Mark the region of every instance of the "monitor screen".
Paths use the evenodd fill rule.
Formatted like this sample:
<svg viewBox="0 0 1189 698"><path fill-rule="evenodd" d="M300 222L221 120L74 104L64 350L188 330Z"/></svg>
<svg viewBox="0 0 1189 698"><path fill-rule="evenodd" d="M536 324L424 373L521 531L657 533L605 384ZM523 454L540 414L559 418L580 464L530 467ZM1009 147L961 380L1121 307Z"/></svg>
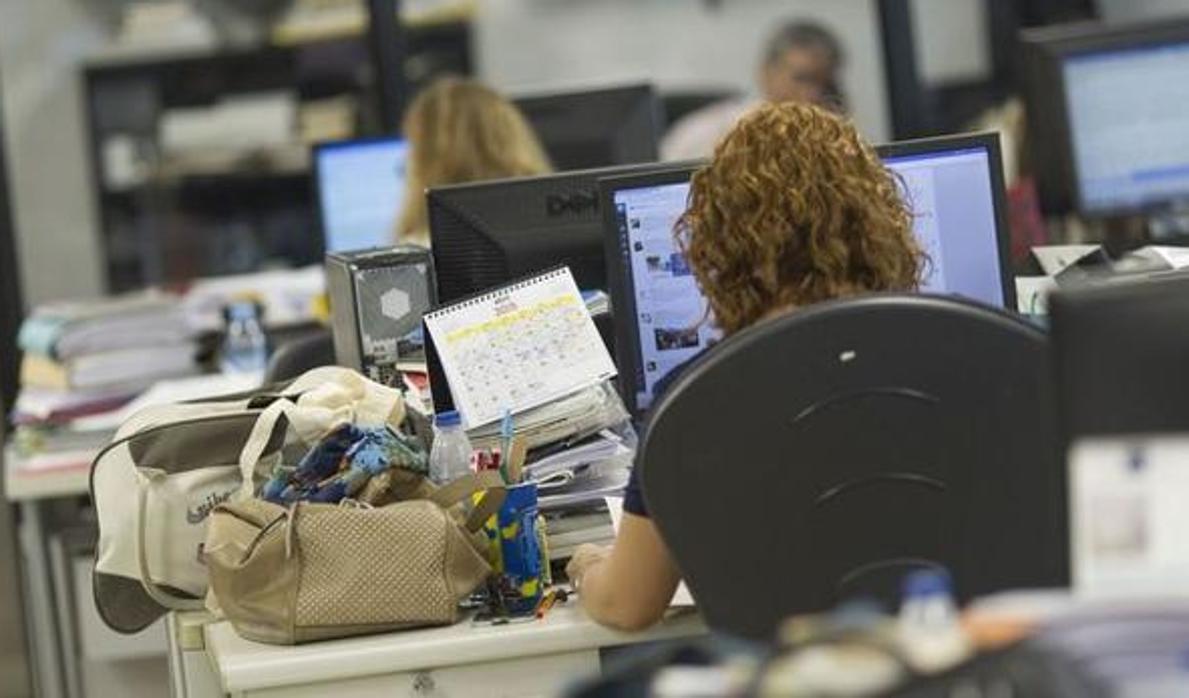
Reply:
<svg viewBox="0 0 1189 698"><path fill-rule="evenodd" d="M922 291L959 295L1000 308L1005 308L1003 268L1000 253L999 219L992 175L992 155L986 147L971 147L953 150L901 155L884 155L884 164L900 175L906 189L906 198L914 215L914 232L932 262L922 285Z"/></svg>
<svg viewBox="0 0 1189 698"><path fill-rule="evenodd" d="M405 172L408 147L405 141L397 139L374 139L323 144L315 149L315 171L321 220L326 252L336 252L358 250L392 244L395 239L395 229L402 207L405 183Z"/></svg>
<svg viewBox="0 0 1189 698"><path fill-rule="evenodd" d="M1189 199L1189 95L1189 44L1184 43L1078 54L1067 57L1062 66L1077 191L1083 212L1102 212L1146 209Z"/></svg>
<svg viewBox="0 0 1189 698"><path fill-rule="evenodd" d="M630 409L637 413L650 407L658 384L672 369L694 358L720 337L707 317L708 307L674 239L673 228L686 207L691 169L609 183L606 190L615 213L615 243L621 267L621 288L613 288L612 304L621 345L617 349L621 379L628 382L625 397ZM933 262L921 290L964 296L999 308L1010 307L1011 294L1005 292L1003 245L1000 223L1002 180L993 175L1000 161L985 136L902 144L880 149L886 164L901 176L914 216L914 230Z"/></svg>
<svg viewBox="0 0 1189 698"><path fill-rule="evenodd" d="M707 318L708 306L674 238L674 226L686 207L689 190L689 182L678 182L615 190L611 196L619 231L620 250L625 279L633 298L628 300L631 307L621 308L613 299L613 307L617 316L623 311L630 315L638 347L633 365L636 408L645 410L650 404L658 382L678 366L690 360L718 339L718 333Z"/></svg>

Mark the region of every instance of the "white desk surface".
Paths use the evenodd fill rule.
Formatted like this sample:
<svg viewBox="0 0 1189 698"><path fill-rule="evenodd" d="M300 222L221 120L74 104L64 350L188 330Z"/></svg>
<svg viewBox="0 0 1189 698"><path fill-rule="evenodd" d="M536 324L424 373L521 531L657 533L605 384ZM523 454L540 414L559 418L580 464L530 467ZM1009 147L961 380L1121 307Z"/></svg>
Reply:
<svg viewBox="0 0 1189 698"><path fill-rule="evenodd" d="M461 665L557 654L702 635L708 632L700 616L692 610L674 611L655 627L640 634L622 633L599 626L587 617L573 598L565 606L556 606L543 620L499 626L473 625L468 619L449 627L409 631L292 646L268 645L241 639L227 621L206 625L204 645L225 692L233 693L371 676L393 674Z"/></svg>
<svg viewBox="0 0 1189 698"><path fill-rule="evenodd" d="M89 487L90 461L73 466L41 470L22 470L22 461L11 448L6 448L3 456L5 497L12 502L60 497L67 497L88 494Z"/></svg>

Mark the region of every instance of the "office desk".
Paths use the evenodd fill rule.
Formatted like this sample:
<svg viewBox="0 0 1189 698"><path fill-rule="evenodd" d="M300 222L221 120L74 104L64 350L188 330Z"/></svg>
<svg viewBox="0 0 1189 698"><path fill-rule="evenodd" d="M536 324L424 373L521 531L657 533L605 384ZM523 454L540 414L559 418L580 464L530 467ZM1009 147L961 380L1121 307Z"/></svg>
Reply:
<svg viewBox="0 0 1189 698"><path fill-rule="evenodd" d="M35 680L39 697L52 698L69 694L67 686L78 681L77 661L66 650L74 645L73 631L56 620L70 613L61 592L66 582L51 571L47 532L48 502L53 499L85 496L89 490L90 459L81 457L74 462L50 469L29 471L23 467L23 461L12 448L6 448L3 456L5 497L20 510L20 542L24 564L22 568L27 596L26 609L26 623L28 627L30 655L35 661Z"/></svg>
<svg viewBox="0 0 1189 698"><path fill-rule="evenodd" d="M228 622L207 623L181 613L170 621L171 666L188 674L183 682L175 681L175 698L207 698L224 695L246 698L301 698L332 695L336 698L361 698L367 696L552 696L574 681L598 673L601 649L700 636L708 632L699 615L691 611L673 612L653 630L635 634L621 633L596 625L573 601L555 608L542 620L500 626L474 625L468 619L452 626L314 643L290 647L260 644L239 638Z"/></svg>

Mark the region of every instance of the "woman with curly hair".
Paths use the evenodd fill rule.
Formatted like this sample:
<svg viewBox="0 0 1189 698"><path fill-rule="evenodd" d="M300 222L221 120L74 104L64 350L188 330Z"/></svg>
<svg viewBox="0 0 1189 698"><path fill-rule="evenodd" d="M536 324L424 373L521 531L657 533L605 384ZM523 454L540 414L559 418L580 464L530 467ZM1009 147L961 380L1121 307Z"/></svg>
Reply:
<svg viewBox="0 0 1189 698"><path fill-rule="evenodd" d="M848 120L816 107L788 103L760 107L743 118L718 146L711 162L692 177L688 207L674 231L710 308L709 320L728 336L770 318L818 302L873 292L916 290L927 261L912 231L912 216L899 193L898 182ZM660 619L680 581L678 570L648 513L634 473L625 494L623 522L613 547L582 546L566 569L589 615L603 624L629 630L645 628Z"/></svg>

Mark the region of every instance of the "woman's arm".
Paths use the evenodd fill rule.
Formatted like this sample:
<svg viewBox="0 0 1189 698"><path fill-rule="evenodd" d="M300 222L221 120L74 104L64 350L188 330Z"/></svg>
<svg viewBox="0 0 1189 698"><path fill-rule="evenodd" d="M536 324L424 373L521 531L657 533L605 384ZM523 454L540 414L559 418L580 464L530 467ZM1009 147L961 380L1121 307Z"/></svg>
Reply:
<svg viewBox="0 0 1189 698"><path fill-rule="evenodd" d="M680 580L680 574L655 524L648 518L625 512L616 540L610 549L587 545L578 549L567 568L567 574L578 590L581 601L588 614L599 623L622 630L636 631L644 629L659 621L668 607Z"/></svg>

